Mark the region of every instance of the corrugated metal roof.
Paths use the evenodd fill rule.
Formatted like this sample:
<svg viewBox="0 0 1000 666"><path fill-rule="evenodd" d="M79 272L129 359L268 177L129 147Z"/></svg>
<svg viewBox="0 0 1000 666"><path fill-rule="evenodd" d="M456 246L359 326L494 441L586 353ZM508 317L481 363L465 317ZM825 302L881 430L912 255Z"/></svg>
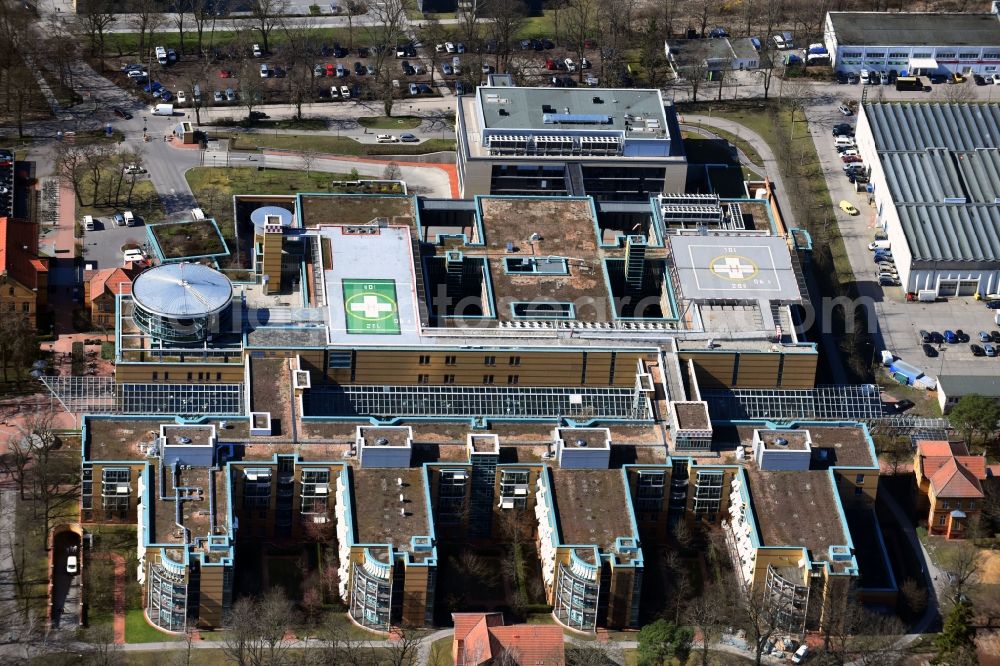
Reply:
<svg viewBox="0 0 1000 666"><path fill-rule="evenodd" d="M914 261L993 262L1000 261L1000 207L995 205L973 204L960 205L952 204L897 204L897 211Z"/></svg>
<svg viewBox="0 0 1000 666"><path fill-rule="evenodd" d="M830 17L840 46L959 46L963 45L992 46L1000 44L1000 25L995 15L983 13L959 13L901 12L897 13L877 12L829 12Z"/></svg>
<svg viewBox="0 0 1000 666"><path fill-rule="evenodd" d="M865 112L870 122L877 151L917 151L929 148L941 147L959 151L971 151L981 148L1000 148L1000 104L943 104L886 103L865 105Z"/></svg>
<svg viewBox="0 0 1000 666"><path fill-rule="evenodd" d="M965 184L970 201L985 203L995 203L1000 196L1000 149L981 149L971 152L955 153L957 167Z"/></svg>
<svg viewBox="0 0 1000 666"><path fill-rule="evenodd" d="M943 149L932 149L920 152L895 152L882 154L882 161L888 185L895 203L944 203L946 198L966 197L952 154Z"/></svg>

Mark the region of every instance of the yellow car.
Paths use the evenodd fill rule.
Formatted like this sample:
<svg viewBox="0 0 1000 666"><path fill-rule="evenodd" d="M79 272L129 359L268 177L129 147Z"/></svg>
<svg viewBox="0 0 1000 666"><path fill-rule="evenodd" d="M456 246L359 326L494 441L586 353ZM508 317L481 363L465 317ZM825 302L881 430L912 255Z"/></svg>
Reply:
<svg viewBox="0 0 1000 666"><path fill-rule="evenodd" d="M843 211L852 216L855 216L859 214L858 209L849 202L843 199L839 204L839 206Z"/></svg>

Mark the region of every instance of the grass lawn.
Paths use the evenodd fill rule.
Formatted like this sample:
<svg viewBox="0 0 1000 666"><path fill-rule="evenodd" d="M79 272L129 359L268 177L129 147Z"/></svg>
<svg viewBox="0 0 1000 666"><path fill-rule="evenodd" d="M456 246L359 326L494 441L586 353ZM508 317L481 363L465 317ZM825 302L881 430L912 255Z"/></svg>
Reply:
<svg viewBox="0 0 1000 666"><path fill-rule="evenodd" d="M167 634L156 629L149 625L145 618L141 609L133 609L126 612L125 635L126 643L148 643L166 641L175 641L180 640L180 637Z"/></svg>
<svg viewBox="0 0 1000 666"><path fill-rule="evenodd" d="M453 664L451 649L452 650L453 640L451 636L435 640L431 645L428 662L428 666L452 666Z"/></svg>
<svg viewBox="0 0 1000 666"><path fill-rule="evenodd" d="M131 205L125 202L124 195L120 206L108 205L99 202L96 206L92 205L92 189L89 193L85 188L82 198L84 202L84 206L78 206L77 219L81 219L83 215L91 215L97 217L109 217L115 213L125 210L130 210L146 224L157 223L165 216L165 211L157 193L150 180L137 180L133 192Z"/></svg>
<svg viewBox="0 0 1000 666"><path fill-rule="evenodd" d="M413 155L455 150L455 139L431 139L419 144L363 144L349 137L293 135L276 135L240 133L233 135L231 150L246 150L269 149L290 150L341 155L368 156L387 155Z"/></svg>
<svg viewBox="0 0 1000 666"><path fill-rule="evenodd" d="M724 130L695 123L685 123L697 127L703 127L708 131L724 139L744 153L755 165L762 166L764 161L755 148L743 138Z"/></svg>
<svg viewBox="0 0 1000 666"><path fill-rule="evenodd" d="M364 117L358 118L358 123L364 127L372 129L413 129L419 126L422 122L422 118L411 116L398 116L394 117L380 116L375 117Z"/></svg>
<svg viewBox="0 0 1000 666"><path fill-rule="evenodd" d="M196 167L187 171L185 176L196 199L207 215L214 218L231 253L236 254L236 240L233 215L232 196L238 194L293 194L300 191L320 192L331 191L331 183L349 178L348 174L325 173L275 169L258 172L255 168L243 167ZM226 260L220 260L224 265Z"/></svg>
<svg viewBox="0 0 1000 666"><path fill-rule="evenodd" d="M178 259L188 257L198 257L223 254L227 251L226 244L213 224L207 220L155 225L149 228L166 259Z"/></svg>

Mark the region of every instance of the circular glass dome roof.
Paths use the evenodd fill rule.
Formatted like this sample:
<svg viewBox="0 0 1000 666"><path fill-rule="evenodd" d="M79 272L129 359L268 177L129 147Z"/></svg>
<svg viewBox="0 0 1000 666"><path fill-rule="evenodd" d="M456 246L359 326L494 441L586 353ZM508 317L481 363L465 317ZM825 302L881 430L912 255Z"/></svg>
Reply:
<svg viewBox="0 0 1000 666"><path fill-rule="evenodd" d="M211 315L225 308L231 301L233 290L231 282L225 275L205 265L191 263L161 265L141 273L132 286L132 294L135 302L144 309L162 316L184 318Z"/></svg>
<svg viewBox="0 0 1000 666"><path fill-rule="evenodd" d="M291 226L293 216L292 212L277 206L264 206L253 211L250 216L252 222L255 228L259 231L263 231L265 225L265 221L268 216L277 216L280 220L281 227L287 227Z"/></svg>

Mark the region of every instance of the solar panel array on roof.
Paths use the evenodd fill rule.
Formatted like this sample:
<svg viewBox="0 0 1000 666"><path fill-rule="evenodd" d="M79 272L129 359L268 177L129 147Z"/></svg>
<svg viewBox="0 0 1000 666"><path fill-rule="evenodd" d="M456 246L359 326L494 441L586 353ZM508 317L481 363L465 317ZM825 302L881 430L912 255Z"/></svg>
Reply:
<svg viewBox="0 0 1000 666"><path fill-rule="evenodd" d="M595 114L548 113L543 114L543 123L548 124L611 124L611 117L607 115Z"/></svg>

